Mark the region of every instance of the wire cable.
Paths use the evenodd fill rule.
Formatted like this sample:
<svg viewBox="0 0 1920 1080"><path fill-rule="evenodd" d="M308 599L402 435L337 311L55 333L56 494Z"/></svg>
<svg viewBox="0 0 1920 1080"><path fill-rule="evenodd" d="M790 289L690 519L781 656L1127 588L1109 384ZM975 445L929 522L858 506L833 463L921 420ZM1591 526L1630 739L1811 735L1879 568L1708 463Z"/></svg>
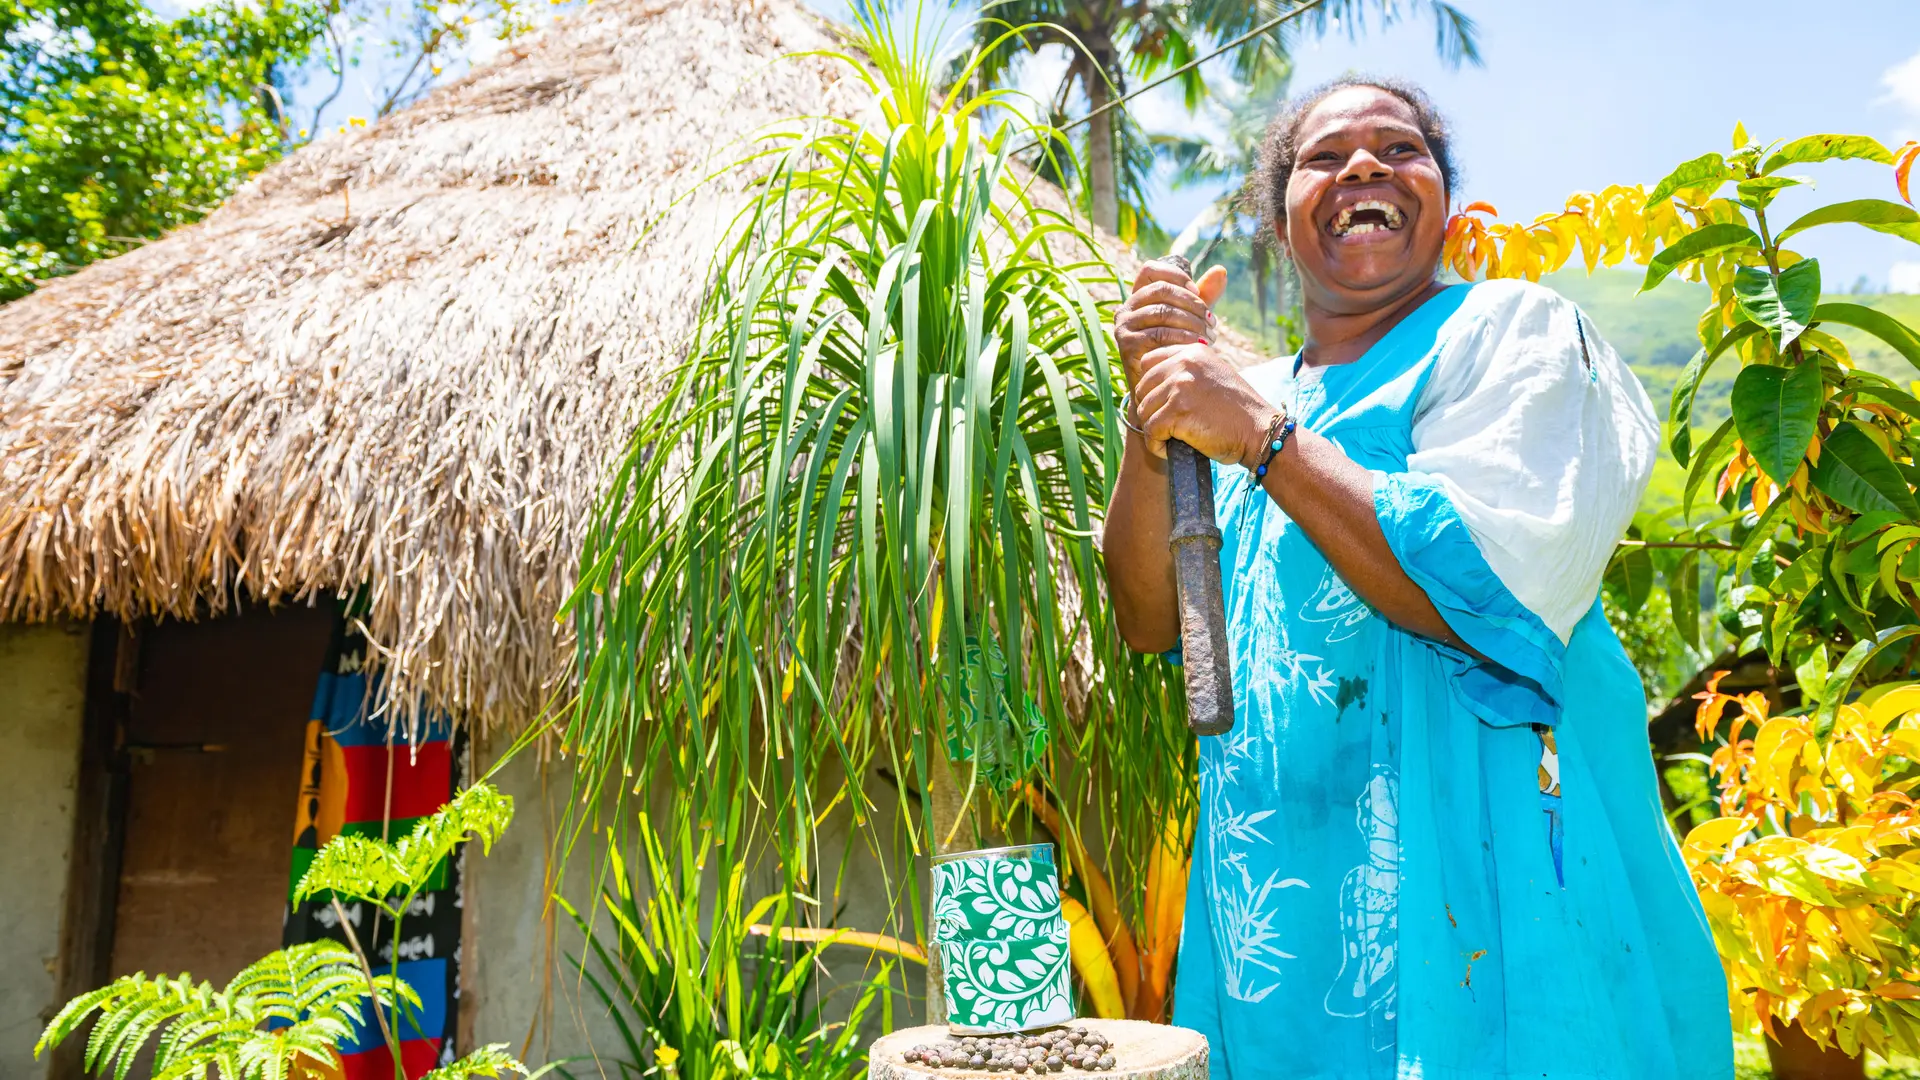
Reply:
<svg viewBox="0 0 1920 1080"><path fill-rule="evenodd" d="M1183 65L1145 85L1118 98L1055 130L1056 135L1063 135L1105 113L1121 106L1132 99L1156 88L1211 60L1216 58L1323 4L1327 0L1305 0L1293 8L1253 28L1210 52ZM1039 146L1044 139L1035 139L1015 152L1020 154Z"/></svg>

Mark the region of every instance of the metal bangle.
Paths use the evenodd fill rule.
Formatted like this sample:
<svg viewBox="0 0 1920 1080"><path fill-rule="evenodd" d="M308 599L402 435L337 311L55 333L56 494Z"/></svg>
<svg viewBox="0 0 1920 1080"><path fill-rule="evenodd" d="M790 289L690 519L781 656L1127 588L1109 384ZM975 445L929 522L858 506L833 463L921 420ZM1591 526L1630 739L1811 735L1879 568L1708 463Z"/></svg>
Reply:
<svg viewBox="0 0 1920 1080"><path fill-rule="evenodd" d="M1131 417L1133 407L1131 391L1129 391L1123 396L1119 411L1123 424L1130 430L1143 437L1149 437L1148 432L1136 424Z"/></svg>

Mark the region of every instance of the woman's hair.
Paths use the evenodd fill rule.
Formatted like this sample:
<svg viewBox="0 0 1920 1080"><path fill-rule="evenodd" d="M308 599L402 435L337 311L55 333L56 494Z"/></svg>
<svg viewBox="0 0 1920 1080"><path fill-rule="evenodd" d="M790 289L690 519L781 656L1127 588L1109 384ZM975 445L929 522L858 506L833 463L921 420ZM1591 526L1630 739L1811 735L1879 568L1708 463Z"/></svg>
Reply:
<svg viewBox="0 0 1920 1080"><path fill-rule="evenodd" d="M1258 158L1253 194L1269 227L1284 226L1288 183L1295 167L1300 130L1307 115L1320 103L1339 91L1359 87L1374 88L1402 100L1409 108L1442 175L1445 192L1449 194L1457 187L1458 175L1450 153L1451 127L1420 88L1403 80L1351 74L1324 84L1304 94L1290 98L1267 128Z"/></svg>

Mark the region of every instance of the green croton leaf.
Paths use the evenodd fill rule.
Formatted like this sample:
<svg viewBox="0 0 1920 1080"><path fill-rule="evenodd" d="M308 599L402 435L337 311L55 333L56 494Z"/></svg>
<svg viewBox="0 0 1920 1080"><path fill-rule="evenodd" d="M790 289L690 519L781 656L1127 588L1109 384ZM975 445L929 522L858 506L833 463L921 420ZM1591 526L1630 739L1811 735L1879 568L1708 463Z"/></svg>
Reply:
<svg viewBox="0 0 1920 1080"><path fill-rule="evenodd" d="M1692 407L1702 381L1714 362L1730 348L1762 329L1754 322L1743 322L1724 335L1712 347L1698 350L1683 370L1674 388L1669 417L1671 430L1670 449L1679 464L1688 465L1691 448Z"/></svg>
<svg viewBox="0 0 1920 1080"><path fill-rule="evenodd" d="M1736 187L1740 203L1757 210L1763 210L1782 189L1811 183L1810 178L1794 176L1761 176L1739 182Z"/></svg>
<svg viewBox="0 0 1920 1080"><path fill-rule="evenodd" d="M1690 515L1693 501L1710 476L1715 474L1731 455L1734 430L1734 420L1730 415L1709 436L1692 460L1685 486L1682 504L1682 514Z"/></svg>
<svg viewBox="0 0 1920 1080"><path fill-rule="evenodd" d="M1920 400L1870 372L1849 375L1843 385L1843 389L1851 392L1858 397L1888 405L1915 419L1920 419Z"/></svg>
<svg viewBox="0 0 1920 1080"><path fill-rule="evenodd" d="M1920 505L1894 463L1873 439L1854 422L1839 423L1822 443L1820 461L1811 476L1816 487L1846 507L1860 513L1887 511L1899 513L1909 519L1920 518Z"/></svg>
<svg viewBox="0 0 1920 1080"><path fill-rule="evenodd" d="M1700 646L1700 597L1699 550L1688 550L1683 553L1675 567L1665 576L1672 622L1684 641L1695 648Z"/></svg>
<svg viewBox="0 0 1920 1080"><path fill-rule="evenodd" d="M1654 578L1654 566L1648 550L1643 545L1618 550L1607 571L1604 581L1616 603L1627 615L1637 613L1644 605L1652 590Z"/></svg>
<svg viewBox="0 0 1920 1080"><path fill-rule="evenodd" d="M1770 174L1787 165L1839 159L1865 159L1883 163L1891 163L1892 153L1875 139L1866 136L1833 134L1818 134L1793 140L1768 157L1761 170L1763 174Z"/></svg>
<svg viewBox="0 0 1920 1080"><path fill-rule="evenodd" d="M1819 711L1822 716L1829 719L1838 711L1839 704L1845 701L1853 683L1862 668L1878 654L1893 645L1920 635L1920 627L1909 625L1888 627L1853 644L1829 677L1826 688L1826 694Z"/></svg>
<svg viewBox="0 0 1920 1080"><path fill-rule="evenodd" d="M1781 271L1777 280L1763 267L1741 267L1735 273L1734 290L1738 304L1747 317L1758 323L1774 337L1776 348L1783 352L1813 322L1820 295L1820 273L1816 259L1806 259Z"/></svg>
<svg viewBox="0 0 1920 1080"><path fill-rule="evenodd" d="M1654 206L1681 190L1710 187L1716 189L1736 173L1720 153L1708 153L1682 164L1660 182L1646 200L1645 207Z"/></svg>
<svg viewBox="0 0 1920 1080"><path fill-rule="evenodd" d="M1823 383L1818 361L1805 361L1791 368L1757 363L1742 370L1736 378L1731 393L1732 415L1740 436L1755 460L1770 478L1784 484L1797 468L1813 438L1823 397Z"/></svg>
<svg viewBox="0 0 1920 1080"><path fill-rule="evenodd" d="M1920 369L1920 335L1897 319L1877 309L1854 303L1835 302L1818 305L1814 313L1814 321L1822 323L1832 322L1853 327L1869 334L1889 345L1916 367Z"/></svg>
<svg viewBox="0 0 1920 1080"><path fill-rule="evenodd" d="M1799 217L1778 234L1776 241L1782 244L1790 237L1807 229L1823 224L1852 223L1920 244L1920 212L1902 204L1880 199L1861 199L1832 204L1819 208Z"/></svg>
<svg viewBox="0 0 1920 1080"><path fill-rule="evenodd" d="M1645 292L1654 288L1686 262L1732 248L1760 248L1760 240L1757 234L1745 226L1732 223L1716 223L1697 229L1666 247L1651 259L1640 291Z"/></svg>

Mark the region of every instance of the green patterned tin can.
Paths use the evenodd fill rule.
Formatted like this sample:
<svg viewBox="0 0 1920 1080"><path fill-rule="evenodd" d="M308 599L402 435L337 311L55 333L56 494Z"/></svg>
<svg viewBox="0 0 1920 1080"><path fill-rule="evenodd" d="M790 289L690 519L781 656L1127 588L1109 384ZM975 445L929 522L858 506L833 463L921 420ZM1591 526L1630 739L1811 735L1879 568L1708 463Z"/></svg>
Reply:
<svg viewBox="0 0 1920 1080"><path fill-rule="evenodd" d="M1055 1026L1073 1017L1068 927L1061 911L1059 882L1052 845L1038 844L954 853L933 859L934 942L939 954L949 1030L958 1034L1002 1034Z"/></svg>

